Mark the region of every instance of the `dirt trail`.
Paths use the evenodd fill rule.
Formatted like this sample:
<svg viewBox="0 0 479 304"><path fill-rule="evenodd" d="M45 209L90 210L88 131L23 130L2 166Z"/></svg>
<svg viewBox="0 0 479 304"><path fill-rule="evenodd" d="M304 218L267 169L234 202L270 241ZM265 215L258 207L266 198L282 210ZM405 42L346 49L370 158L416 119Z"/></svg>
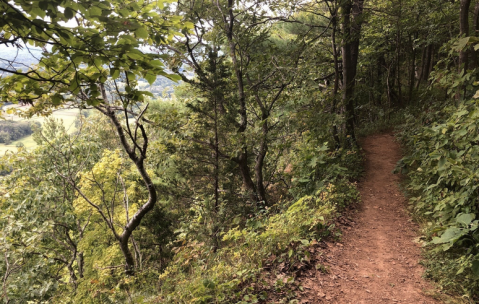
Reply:
<svg viewBox="0 0 479 304"><path fill-rule="evenodd" d="M359 185L362 201L354 214L350 214L349 219L344 219L342 228L343 236L340 243L327 243L319 260L330 269L328 273L312 270L301 278L301 282L304 288L304 296L301 303L408 303L441 303L424 294L424 290L430 290L431 286L422 278L423 268L418 263L420 259L420 245L412 241L417 237L416 228L405 210L405 200L397 186L400 177L391 173L401 156L399 146L391 134L382 134L368 137L361 143L366 155L366 168L365 177Z"/></svg>

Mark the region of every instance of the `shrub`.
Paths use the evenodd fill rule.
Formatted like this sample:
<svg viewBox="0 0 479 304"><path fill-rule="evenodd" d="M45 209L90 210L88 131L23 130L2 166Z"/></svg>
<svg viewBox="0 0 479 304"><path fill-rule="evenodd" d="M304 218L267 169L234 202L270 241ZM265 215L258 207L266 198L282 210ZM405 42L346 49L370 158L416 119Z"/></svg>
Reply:
<svg viewBox="0 0 479 304"><path fill-rule="evenodd" d="M328 234L330 226L337 213L338 206L343 205L345 201L353 201L358 199L358 193L354 184L342 179L337 185L326 184L313 195L302 197L291 205L285 212L260 219L254 218L249 221L246 228L233 228L222 236L226 246L214 253L202 243L194 242L189 243L185 242L175 249L176 255L174 260L164 273L160 275L161 292L158 301L162 303L253 303L259 299L266 299L264 294L255 294L255 290L247 284L257 280L262 270L264 262L269 258L286 254L287 259L307 259L309 254L306 249L312 241L320 239L324 234Z"/></svg>
<svg viewBox="0 0 479 304"><path fill-rule="evenodd" d="M416 213L428 221L429 255L435 259L429 263L428 275L438 281L446 288L476 299L479 297L479 228L479 183L479 127L477 123L479 116L479 102L469 101L459 105L446 107L433 115L426 113L427 118L421 120L422 124L409 123L405 127L401 137L408 148L408 155L401 160L397 167L409 176L408 188L412 194L411 202ZM448 266L437 268L436 264Z"/></svg>

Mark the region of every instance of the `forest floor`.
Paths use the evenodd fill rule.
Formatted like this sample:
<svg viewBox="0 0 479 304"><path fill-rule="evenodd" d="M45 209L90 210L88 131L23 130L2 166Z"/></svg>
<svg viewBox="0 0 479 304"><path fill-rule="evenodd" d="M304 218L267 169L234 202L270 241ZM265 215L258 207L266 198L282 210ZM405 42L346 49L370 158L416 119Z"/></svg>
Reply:
<svg viewBox="0 0 479 304"><path fill-rule="evenodd" d="M432 285L422 278L424 269L419 263L421 256L421 245L416 242L418 235L418 227L412 220L406 209L407 203L398 186L400 177L392 173L396 163L401 157L400 147L392 134L380 134L367 137L361 142L366 156L365 175L359 186L362 202L338 221L343 234L339 242L322 243L322 248L318 248L316 261L324 265L326 271L311 269L301 275L299 279L304 290L299 303L349 303L353 304L368 303L441 303L428 295L433 289Z"/></svg>

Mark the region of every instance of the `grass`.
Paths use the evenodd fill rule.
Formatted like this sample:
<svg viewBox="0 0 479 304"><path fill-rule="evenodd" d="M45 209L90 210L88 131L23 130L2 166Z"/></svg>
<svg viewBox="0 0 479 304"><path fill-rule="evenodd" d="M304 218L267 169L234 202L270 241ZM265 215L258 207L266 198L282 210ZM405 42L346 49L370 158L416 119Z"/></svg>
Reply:
<svg viewBox="0 0 479 304"><path fill-rule="evenodd" d="M78 109L64 109L56 111L50 116L58 119L62 119L64 124L66 128L69 133L74 131L75 129L74 123L79 111ZM0 144L0 155L4 154L8 151L14 152L18 151L16 145L19 143L23 143L26 149L30 149L35 148L36 144L33 139L33 135L30 135L13 142L8 145L4 144ZM46 117L42 117L36 116L30 119L25 119L15 115L4 115L6 120L21 121L36 121L42 123L45 121Z"/></svg>

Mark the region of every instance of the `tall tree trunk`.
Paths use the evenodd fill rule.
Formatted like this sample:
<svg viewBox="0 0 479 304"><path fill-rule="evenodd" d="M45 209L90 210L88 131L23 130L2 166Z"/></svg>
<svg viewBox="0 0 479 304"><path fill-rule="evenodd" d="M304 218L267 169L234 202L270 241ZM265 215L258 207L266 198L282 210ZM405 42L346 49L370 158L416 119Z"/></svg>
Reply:
<svg viewBox="0 0 479 304"><path fill-rule="evenodd" d="M332 19L332 32L331 37L332 49L334 64L334 72L335 70L334 79L334 83L332 97L332 102L331 113L336 115L337 107L337 94L339 90L339 80L340 76L339 63L339 57L336 43L337 21L337 12L334 12ZM340 148L341 144L338 132L338 126L334 123L332 127L332 135L335 142L336 149Z"/></svg>
<svg viewBox="0 0 479 304"><path fill-rule="evenodd" d="M426 80L430 79L429 78L429 76L433 70L436 63L438 54L437 53L437 49L434 44L433 46L432 44L431 49L431 55L429 68L428 73L428 78Z"/></svg>
<svg viewBox="0 0 479 304"><path fill-rule="evenodd" d="M422 81L425 82L428 80L430 71L431 60L433 48L433 47L431 44L427 46L426 52L426 56L425 61L423 67L422 77Z"/></svg>
<svg viewBox="0 0 479 304"><path fill-rule="evenodd" d="M472 0L461 0L460 3L460 33L461 37L470 35L469 34L469 9L471 1ZM468 54L467 50L462 50L459 55L459 69L465 68L463 69L466 71L468 67Z"/></svg>
<svg viewBox="0 0 479 304"><path fill-rule="evenodd" d="M356 81L357 70L357 66L359 54L359 48L361 32L361 29L363 21L363 14L362 16L364 5L364 0L353 0L352 11L351 34L351 64L353 87Z"/></svg>
<svg viewBox="0 0 479 304"><path fill-rule="evenodd" d="M397 19L396 24L396 29L397 33L396 38L396 64L397 76L398 98L398 104L402 104L403 100L402 95L401 74L401 68L400 70L401 64L400 56L401 52L401 41L402 37L401 28L401 24L400 24L402 13L402 4L401 0L399 0L398 4L399 6L398 10L399 10Z"/></svg>
<svg viewBox="0 0 479 304"><path fill-rule="evenodd" d="M411 48L411 58L410 69L409 82L408 99L408 103L411 104L413 92L415 80L416 60L416 51L414 47L413 42L411 35L409 35L409 44Z"/></svg>
<svg viewBox="0 0 479 304"><path fill-rule="evenodd" d="M377 59L377 64L376 62L377 70L377 89L378 91L376 105L380 106L382 103L382 97L384 93L384 70L386 67L386 61L383 52Z"/></svg>
<svg viewBox="0 0 479 304"><path fill-rule="evenodd" d="M251 177L248 161L248 153L246 143L246 139L244 133L247 127L246 95L244 85L244 74L237 57L236 48L236 44L234 40L234 25L235 15L233 10L235 1L231 0L228 0L228 15L229 19L225 19L225 26L226 36L228 40L230 51L229 49L234 71L236 76L237 88L239 99L239 106L240 122L238 128L238 132L242 134L242 152L237 159L244 186L251 194L253 199L258 200L257 189Z"/></svg>
<svg viewBox="0 0 479 304"><path fill-rule="evenodd" d="M268 127L268 123L267 119L269 115L267 114L263 114L262 121L262 136L260 145L256 161L255 168L256 186L258 198L258 201L262 202L267 203L266 190L264 186L263 179L263 174L264 160L266 156L268 147L267 144Z"/></svg>
<svg viewBox="0 0 479 304"><path fill-rule="evenodd" d="M460 37L467 37L469 34L469 9L471 0L460 0L460 18L459 22L460 28ZM469 53L466 49L460 50L459 56L458 71L460 72L463 70L466 74L468 67L468 53ZM465 86L460 86L462 87L458 87L455 98L459 100L461 95L461 91L465 91Z"/></svg>
<svg viewBox="0 0 479 304"><path fill-rule="evenodd" d="M103 216L119 243L120 247L125 259L125 273L128 275L135 275L135 261L133 256L129 247L129 241L133 232L140 224L143 218L148 212L152 210L157 201L157 193L153 183L145 167L144 160L145 162L148 145L148 139L144 127L137 122L137 124L141 132L143 141L141 144L135 141L131 131L127 131L135 146L138 147L139 153L136 148L132 148L127 139L124 128L118 119L116 112L108 104L104 104L104 108L96 107L97 109L108 117L115 127L123 148L136 167L137 171L140 175L148 194L148 199L135 213L132 217L128 219L121 234L117 234L113 223L107 221L106 217ZM102 88L102 93L104 100L108 100L103 85ZM128 116L125 115L127 130L129 130Z"/></svg>
<svg viewBox="0 0 479 304"><path fill-rule="evenodd" d="M420 64L420 68L418 73L416 86L416 90L418 89L423 79L423 76L425 72L425 66L427 58L428 46L424 47L423 46L421 60Z"/></svg>
<svg viewBox="0 0 479 304"><path fill-rule="evenodd" d="M214 219L212 235L213 241L213 251L216 252L219 247L218 233L219 231L218 225L217 214L219 206L219 146L218 123L218 104L216 96L214 99L214 122L215 142L214 147L215 151L214 156L215 157L214 162L214 208L213 213Z"/></svg>
<svg viewBox="0 0 479 304"><path fill-rule="evenodd" d="M473 29L474 31L473 36L479 36L479 1L477 1L474 8L473 25ZM477 68L479 67L478 56L476 51L471 51L471 68Z"/></svg>
<svg viewBox="0 0 479 304"><path fill-rule="evenodd" d="M342 19L343 41L341 49L342 53L343 86L342 91L342 100L346 109L346 131L348 136L355 138L354 125L354 113L353 86L354 86L352 65L351 46L351 26L350 15L352 7L351 0L347 0L342 3L341 7Z"/></svg>
<svg viewBox="0 0 479 304"><path fill-rule="evenodd" d="M350 136L354 145L356 144L355 127L354 123L355 119L354 106L355 106L354 97L355 78L357 71L357 64L359 52L359 48L360 34L362 22L362 16L364 0L347 0L342 2L341 7L341 24L343 31L343 41L341 49L342 53L343 77L343 91L342 98L346 111L346 131L348 136Z"/></svg>
<svg viewBox="0 0 479 304"><path fill-rule="evenodd" d="M235 159L239 167L242 180L244 188L249 192L253 201L258 201L257 190L255 184L252 179L248 163L248 153L246 148L245 147L239 157Z"/></svg>

